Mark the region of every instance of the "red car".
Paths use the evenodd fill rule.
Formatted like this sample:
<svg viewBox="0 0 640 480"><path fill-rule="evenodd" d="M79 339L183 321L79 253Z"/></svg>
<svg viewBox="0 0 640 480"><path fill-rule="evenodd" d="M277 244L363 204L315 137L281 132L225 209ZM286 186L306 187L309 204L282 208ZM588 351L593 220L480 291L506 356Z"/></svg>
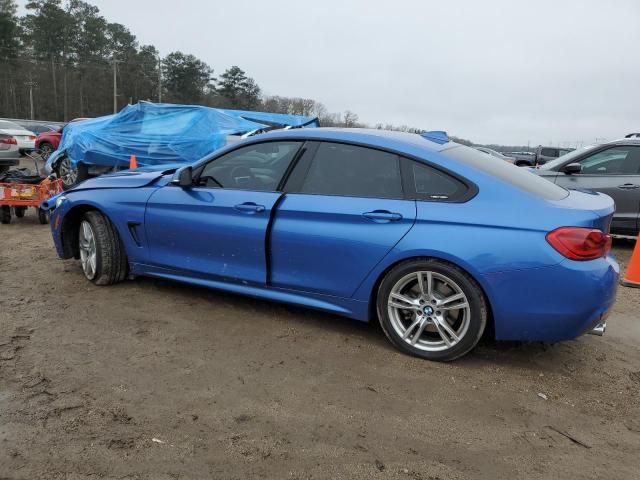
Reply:
<svg viewBox="0 0 640 480"><path fill-rule="evenodd" d="M65 128L66 124L56 130L43 132L37 136L35 145L36 149L41 150L44 158L48 158L49 155L58 148L64 128ZM77 118L70 121L75 122L86 120L86 118Z"/></svg>

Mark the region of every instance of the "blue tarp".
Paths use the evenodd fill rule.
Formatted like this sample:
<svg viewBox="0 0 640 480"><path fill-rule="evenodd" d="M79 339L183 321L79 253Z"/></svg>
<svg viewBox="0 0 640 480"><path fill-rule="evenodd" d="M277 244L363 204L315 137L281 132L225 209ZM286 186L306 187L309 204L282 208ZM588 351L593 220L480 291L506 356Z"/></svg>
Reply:
<svg viewBox="0 0 640 480"><path fill-rule="evenodd" d="M218 109L220 111L235 117L259 123L265 124L272 127L281 128L289 126L292 127L320 127L319 122L317 117L304 116L264 112L224 109Z"/></svg>
<svg viewBox="0 0 640 480"><path fill-rule="evenodd" d="M265 124L249 121L238 115L230 115L218 109L199 106L164 104L156 104L148 102L141 102L135 105L129 105L116 114L68 124L65 128L60 145L46 164L50 168L64 153L74 164L80 161L88 165L127 168L131 154L135 154L140 166L176 163L188 163L198 160L224 145L228 135L239 134L265 128Z"/></svg>

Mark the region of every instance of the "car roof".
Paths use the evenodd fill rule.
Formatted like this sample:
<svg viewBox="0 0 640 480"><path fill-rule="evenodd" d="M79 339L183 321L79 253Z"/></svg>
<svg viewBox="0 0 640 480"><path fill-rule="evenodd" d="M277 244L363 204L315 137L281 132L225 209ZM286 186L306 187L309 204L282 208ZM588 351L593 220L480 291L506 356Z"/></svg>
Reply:
<svg viewBox="0 0 640 480"><path fill-rule="evenodd" d="M376 129L319 127L321 128L304 128L284 130L275 130L254 136L249 138L256 140L262 140L280 138L294 139L298 138L302 139L357 143L403 151L420 150L427 152L440 152L459 145L451 141L439 142L430 140L419 134L404 132Z"/></svg>
<svg viewBox="0 0 640 480"><path fill-rule="evenodd" d="M599 145L640 145L640 138L621 138L623 139L612 140L614 141L606 142Z"/></svg>

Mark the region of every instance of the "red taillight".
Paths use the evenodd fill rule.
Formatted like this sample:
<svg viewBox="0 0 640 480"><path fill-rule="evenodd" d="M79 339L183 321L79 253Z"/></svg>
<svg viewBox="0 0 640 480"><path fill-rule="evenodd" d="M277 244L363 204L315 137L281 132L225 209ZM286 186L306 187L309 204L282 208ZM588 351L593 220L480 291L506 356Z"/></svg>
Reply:
<svg viewBox="0 0 640 480"><path fill-rule="evenodd" d="M17 140L14 138L12 137L8 137L10 138L3 138L5 139L0 138L0 143L4 144L13 145L17 145Z"/></svg>
<svg viewBox="0 0 640 480"><path fill-rule="evenodd" d="M561 227L547 234L546 238L550 245L561 254L569 259L582 261L587 260L591 260L603 257L610 251L612 241L611 236L597 229L574 227Z"/></svg>
<svg viewBox="0 0 640 480"><path fill-rule="evenodd" d="M32 140L36 140L37 137L32 135L31 135L27 137L29 138L27 139Z"/></svg>

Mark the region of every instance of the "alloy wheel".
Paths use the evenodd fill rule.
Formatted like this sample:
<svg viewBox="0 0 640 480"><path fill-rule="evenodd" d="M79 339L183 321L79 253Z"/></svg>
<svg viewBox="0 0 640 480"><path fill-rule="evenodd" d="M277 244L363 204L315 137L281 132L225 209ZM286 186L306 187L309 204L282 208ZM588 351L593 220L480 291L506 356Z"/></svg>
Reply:
<svg viewBox="0 0 640 480"><path fill-rule="evenodd" d="M94 231L91 225L88 221L84 220L81 224L79 234L79 242L80 258L83 271L86 277L91 281L95 277L97 269L97 254L96 241Z"/></svg>
<svg viewBox="0 0 640 480"><path fill-rule="evenodd" d="M64 157L60 162L58 168L59 176L62 180L66 187L70 187L74 185L77 180L78 172L77 167L73 165L68 157Z"/></svg>
<svg viewBox="0 0 640 480"><path fill-rule="evenodd" d="M40 149L41 151L41 155L44 160L47 160L53 151L53 149L51 145L47 144L43 144Z"/></svg>
<svg viewBox="0 0 640 480"><path fill-rule="evenodd" d="M395 333L410 346L428 352L436 352L450 349L460 342L469 329L471 312L468 298L459 285L450 278L440 273L431 271L417 271L404 276L393 286L387 301L388 314Z"/></svg>

